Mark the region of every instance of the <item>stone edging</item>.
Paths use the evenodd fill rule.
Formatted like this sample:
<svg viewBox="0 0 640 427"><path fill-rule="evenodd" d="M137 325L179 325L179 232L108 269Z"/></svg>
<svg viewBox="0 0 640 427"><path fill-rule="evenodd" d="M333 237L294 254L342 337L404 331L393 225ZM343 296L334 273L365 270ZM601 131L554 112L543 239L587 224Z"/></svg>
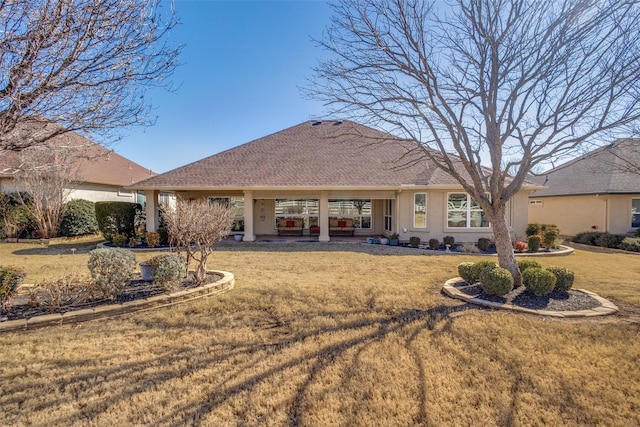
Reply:
<svg viewBox="0 0 640 427"><path fill-rule="evenodd" d="M492 308L510 310L537 315L561 318L582 317L589 317L613 314L618 311L618 307L606 299L592 292L582 289L574 289L588 295L598 301L602 305L592 309L572 311L558 311L530 309L507 303L502 303L484 300L470 295L465 294L453 286L456 283L463 281L461 277L455 277L445 282L442 289L448 296L471 303L481 305Z"/></svg>
<svg viewBox="0 0 640 427"><path fill-rule="evenodd" d="M36 316L26 319L20 319L0 322L0 332L27 330L48 326L67 324L73 324L96 319L132 313L141 311L166 307L198 299L223 293L234 288L235 280L233 273L215 270L209 270L209 272L221 274L223 276L219 281L202 286L169 294L164 294L118 304L107 305L67 312L63 314L58 313Z"/></svg>

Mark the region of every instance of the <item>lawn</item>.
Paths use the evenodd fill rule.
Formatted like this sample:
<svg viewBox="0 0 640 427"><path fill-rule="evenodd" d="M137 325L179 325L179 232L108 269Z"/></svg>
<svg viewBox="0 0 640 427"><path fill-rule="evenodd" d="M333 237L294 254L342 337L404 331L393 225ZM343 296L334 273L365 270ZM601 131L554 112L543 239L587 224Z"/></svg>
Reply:
<svg viewBox="0 0 640 427"><path fill-rule="evenodd" d="M338 425L640 425L640 258L636 255L579 252L567 257L540 260L545 265L563 265L576 271L577 286L596 292L621 306L620 315L598 318L565 320L481 309L441 295L441 283L455 275L456 264L480 257L443 255L431 257L412 249L391 251L379 246L336 244L239 244L221 246L208 267L234 272L237 287L229 293L175 307L82 324L0 335L0 411L3 425L249 425ZM50 248L11 244L0 245L1 264L26 264L29 281L84 268L90 243L72 242Z"/></svg>

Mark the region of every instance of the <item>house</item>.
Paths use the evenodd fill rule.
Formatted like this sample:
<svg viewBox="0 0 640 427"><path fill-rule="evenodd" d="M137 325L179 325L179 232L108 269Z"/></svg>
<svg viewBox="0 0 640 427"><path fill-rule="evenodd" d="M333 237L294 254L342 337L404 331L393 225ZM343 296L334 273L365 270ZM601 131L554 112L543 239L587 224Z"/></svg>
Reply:
<svg viewBox="0 0 640 427"><path fill-rule="evenodd" d="M531 193L529 201L529 218L530 222L556 224L563 235L571 236L588 231L600 231L621 234L633 232L640 226L640 139L620 139L609 145L602 147L548 171L538 178L547 188Z"/></svg>
<svg viewBox="0 0 640 427"><path fill-rule="evenodd" d="M492 237L491 227L481 211L453 178L425 160L419 160L415 143L401 142L387 134L350 121L315 121L300 124L137 183L129 188L144 190L147 197L147 230L155 230L158 225L157 193L171 192L185 199L208 198L213 201L222 201L236 208L235 231L243 233L245 241L254 241L257 235L274 235L284 231L305 235L318 235L318 240L326 242L337 232L365 236L379 236L397 232L404 241L415 235L423 240L451 235L459 242L474 242L481 237ZM509 219L513 236L524 236L527 220L528 187L511 199Z"/></svg>
<svg viewBox="0 0 640 427"><path fill-rule="evenodd" d="M68 166L77 170L76 180L69 189L68 199L86 199L94 202L101 201L120 201L144 203L144 193L127 188L131 184L156 175L155 173L116 153L73 132L70 132L57 136L47 143L51 145L61 145L72 148L78 155L74 157L74 163ZM18 191L14 177L21 166L23 154L12 151L0 151L0 192L7 193Z"/></svg>

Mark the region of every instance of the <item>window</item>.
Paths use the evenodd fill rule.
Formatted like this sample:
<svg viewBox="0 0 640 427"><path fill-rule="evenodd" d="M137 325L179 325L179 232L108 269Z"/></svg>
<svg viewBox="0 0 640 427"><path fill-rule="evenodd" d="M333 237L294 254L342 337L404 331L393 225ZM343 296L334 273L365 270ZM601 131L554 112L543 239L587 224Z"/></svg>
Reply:
<svg viewBox="0 0 640 427"><path fill-rule="evenodd" d="M485 228L490 226L485 214L476 201L471 198L467 193L449 193L447 205L447 225L451 228Z"/></svg>
<svg viewBox="0 0 640 427"><path fill-rule="evenodd" d="M391 232L392 230L392 217L393 219L392 210L392 200L390 199L386 199L388 200L384 200L384 230L387 231Z"/></svg>
<svg viewBox="0 0 640 427"><path fill-rule="evenodd" d="M631 220L631 227L634 228L640 228L640 198L634 198L633 200L632 198Z"/></svg>
<svg viewBox="0 0 640 427"><path fill-rule="evenodd" d="M530 200L529 203L530 206L541 206L543 205L543 201L541 200Z"/></svg>
<svg viewBox="0 0 640 427"><path fill-rule="evenodd" d="M210 203L218 203L224 206L230 207L234 209L234 219L232 227L232 231L244 231L244 197L209 197L208 199Z"/></svg>
<svg viewBox="0 0 640 427"><path fill-rule="evenodd" d="M277 223L278 218L302 218L304 221L304 228L308 228L312 226L318 226L319 207L319 203L317 199L304 199L300 200L288 199L277 199L275 203L275 221L274 228Z"/></svg>
<svg viewBox="0 0 640 427"><path fill-rule="evenodd" d="M329 207L328 211L329 217L340 218L352 218L354 221L354 228L361 229L372 229L372 223L371 217L372 213L372 205L370 199L356 199L354 200L329 200L328 207Z"/></svg>
<svg viewBox="0 0 640 427"><path fill-rule="evenodd" d="M426 193L414 193L414 228L427 228L426 203Z"/></svg>

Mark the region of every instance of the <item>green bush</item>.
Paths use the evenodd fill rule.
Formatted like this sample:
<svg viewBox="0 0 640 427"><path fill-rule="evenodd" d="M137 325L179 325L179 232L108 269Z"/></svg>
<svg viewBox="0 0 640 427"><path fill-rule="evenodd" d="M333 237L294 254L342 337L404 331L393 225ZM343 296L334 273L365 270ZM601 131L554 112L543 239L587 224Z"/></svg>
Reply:
<svg viewBox="0 0 640 427"><path fill-rule="evenodd" d="M471 279L475 282L479 281L480 279L480 274L484 268L493 268L497 267L497 265L494 261L482 260L484 261L479 261L473 264L472 270L472 274Z"/></svg>
<svg viewBox="0 0 640 427"><path fill-rule="evenodd" d="M532 236L539 235L541 231L541 225L536 223L532 223L528 224L525 230L526 236L528 237Z"/></svg>
<svg viewBox="0 0 640 427"><path fill-rule="evenodd" d="M420 238L416 236L412 236L411 238L410 236L410 246L413 248L418 248L420 243Z"/></svg>
<svg viewBox="0 0 640 427"><path fill-rule="evenodd" d="M126 234L122 233L118 233L118 234L113 235L111 240L114 245L118 247L122 247L126 244L128 243L129 239Z"/></svg>
<svg viewBox="0 0 640 427"><path fill-rule="evenodd" d="M478 279L475 274L474 267L474 263L470 262L462 262L457 266L459 276L466 282L469 284L475 283Z"/></svg>
<svg viewBox="0 0 640 427"><path fill-rule="evenodd" d="M443 239L443 244L448 245L450 245L450 247L453 247L455 243L455 238L452 236L445 236Z"/></svg>
<svg viewBox="0 0 640 427"><path fill-rule="evenodd" d="M481 251L485 252L488 250L491 243L491 240L487 238L479 238L477 242L477 246Z"/></svg>
<svg viewBox="0 0 640 427"><path fill-rule="evenodd" d="M540 246L540 237L536 235L534 236L529 236L527 240L527 244L529 252L536 252L539 250Z"/></svg>
<svg viewBox="0 0 640 427"><path fill-rule="evenodd" d="M639 238L640 238L640 226L636 231L635 236Z"/></svg>
<svg viewBox="0 0 640 427"><path fill-rule="evenodd" d="M165 291L169 292L175 290L178 286L186 273L186 265L184 260L178 255L173 253L171 254L164 254L153 257L149 262L153 267L153 281L161 285Z"/></svg>
<svg viewBox="0 0 640 427"><path fill-rule="evenodd" d="M8 299L16 293L26 274L23 269L15 267L0 267L0 304L4 305Z"/></svg>
<svg viewBox="0 0 640 427"><path fill-rule="evenodd" d="M536 261L523 259L524 260L519 260L517 261L518 267L521 272L529 268L542 268L542 266L537 262Z"/></svg>
<svg viewBox="0 0 640 427"><path fill-rule="evenodd" d="M169 236L168 231L165 227L162 227L158 228L157 232L159 235L159 243L161 246L165 246L169 244Z"/></svg>
<svg viewBox="0 0 640 427"><path fill-rule="evenodd" d="M146 232L145 237L147 244L149 248L154 248L158 246L160 242L160 236L158 232Z"/></svg>
<svg viewBox="0 0 640 427"><path fill-rule="evenodd" d="M60 225L60 235L67 237L78 236L97 233L98 229L98 224L96 218L95 203L84 199L74 199L66 203L64 209L62 219Z"/></svg>
<svg viewBox="0 0 640 427"><path fill-rule="evenodd" d="M438 250L439 248L440 243L439 243L438 239L434 238L431 238L428 242L429 248L433 250Z"/></svg>
<svg viewBox="0 0 640 427"><path fill-rule="evenodd" d="M597 246L616 249L619 248L621 244L625 237L620 235L611 234L607 232L602 233L595 238L595 245Z"/></svg>
<svg viewBox="0 0 640 427"><path fill-rule="evenodd" d="M628 237L622 241L620 245L620 249L628 251L636 252L640 252L640 238L636 238Z"/></svg>
<svg viewBox="0 0 640 427"><path fill-rule="evenodd" d="M513 277L508 270L498 267L485 267L480 274L480 284L485 294L502 296L508 294L513 288L513 284L514 282Z"/></svg>
<svg viewBox="0 0 640 427"><path fill-rule="evenodd" d="M134 253L130 250L119 248L102 248L91 251L88 263L88 267L92 277L102 294L107 298L114 299L120 296L125 287L130 281L136 267L136 259Z"/></svg>
<svg viewBox="0 0 640 427"><path fill-rule="evenodd" d="M557 242L559 238L559 230L555 228L550 228L552 229L548 229L542 234L543 239L543 243L546 249L551 249L557 246Z"/></svg>
<svg viewBox="0 0 640 427"><path fill-rule="evenodd" d="M574 273L570 270L563 267L551 266L545 269L554 274L557 280L554 289L560 291L566 291L570 290L573 284L574 280Z"/></svg>
<svg viewBox="0 0 640 427"><path fill-rule="evenodd" d="M95 202L95 208L96 218L99 229L107 240L111 241L116 234L123 234L127 236L127 240L132 237L136 237L136 216L142 209L141 205L136 203L124 202Z"/></svg>
<svg viewBox="0 0 640 427"><path fill-rule="evenodd" d="M534 295L539 296L545 295L553 291L555 285L557 280L555 275L550 271L544 270L541 268L530 268L522 272L522 281L527 290L533 293Z"/></svg>
<svg viewBox="0 0 640 427"><path fill-rule="evenodd" d="M596 239L602 234L604 233L600 232L582 232L584 233L580 233L573 237L572 241L576 243L588 245L596 246Z"/></svg>

